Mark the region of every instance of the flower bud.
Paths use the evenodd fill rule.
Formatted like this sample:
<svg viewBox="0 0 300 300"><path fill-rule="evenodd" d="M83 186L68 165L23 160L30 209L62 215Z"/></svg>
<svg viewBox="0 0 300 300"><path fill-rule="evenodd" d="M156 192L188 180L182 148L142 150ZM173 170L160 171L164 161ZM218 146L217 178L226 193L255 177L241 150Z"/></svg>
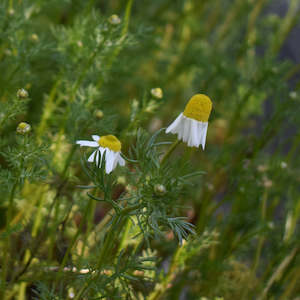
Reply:
<svg viewBox="0 0 300 300"><path fill-rule="evenodd" d="M9 8L11 9L8 9L8 13L11 17L12 16L15 14L15 10L13 8Z"/></svg>
<svg viewBox="0 0 300 300"><path fill-rule="evenodd" d="M95 117L98 119L102 119L104 115L103 111L101 110L96 110L95 113Z"/></svg>
<svg viewBox="0 0 300 300"><path fill-rule="evenodd" d="M163 95L163 92L161 88L157 87L158 88L152 88L151 91L150 90L152 96L157 99L162 99Z"/></svg>
<svg viewBox="0 0 300 300"><path fill-rule="evenodd" d="M18 133L23 135L29 133L31 131L31 127L30 124L29 124L25 122L20 122L22 123L19 123L16 130L17 132Z"/></svg>
<svg viewBox="0 0 300 300"><path fill-rule="evenodd" d="M27 91L23 88L22 88L18 90L17 93L17 97L20 99L24 99L28 98L29 95Z"/></svg>
<svg viewBox="0 0 300 300"><path fill-rule="evenodd" d="M167 191L164 185L160 184L156 184L154 187L154 191L157 196L161 196L165 195Z"/></svg>
<svg viewBox="0 0 300 300"><path fill-rule="evenodd" d="M282 161L280 164L280 165L282 169L286 169L288 165L287 164L286 162Z"/></svg>
<svg viewBox="0 0 300 300"><path fill-rule="evenodd" d="M39 38L37 34L33 33L35 34L33 34L30 36L30 40L33 42L38 42Z"/></svg>
<svg viewBox="0 0 300 300"><path fill-rule="evenodd" d="M121 23L121 20L118 15L114 14L110 16L108 20L110 24L115 25L117 25Z"/></svg>

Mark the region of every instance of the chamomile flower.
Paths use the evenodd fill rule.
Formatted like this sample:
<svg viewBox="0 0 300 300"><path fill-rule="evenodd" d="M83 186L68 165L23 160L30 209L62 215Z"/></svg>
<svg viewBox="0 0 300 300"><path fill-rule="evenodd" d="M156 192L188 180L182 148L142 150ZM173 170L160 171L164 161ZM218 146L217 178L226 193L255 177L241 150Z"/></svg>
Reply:
<svg viewBox="0 0 300 300"><path fill-rule="evenodd" d="M108 174L117 167L117 163L121 166L125 166L125 160L121 156L121 142L113 135L107 135L101 137L97 135L92 135L93 141L79 140L75 142L81 146L85 146L89 147L98 148L88 157L88 162L96 162L97 166L99 165L99 156L100 158L100 166L104 155L106 161L105 168L105 172Z"/></svg>
<svg viewBox="0 0 300 300"><path fill-rule="evenodd" d="M205 146L208 124L208 120L212 107L212 103L209 97L203 94L196 94L190 99L185 108L183 113L180 114L170 126L166 129L166 133L170 132L174 134L178 134L178 139L183 141L187 143L191 147L199 147L201 144L204 151Z"/></svg>

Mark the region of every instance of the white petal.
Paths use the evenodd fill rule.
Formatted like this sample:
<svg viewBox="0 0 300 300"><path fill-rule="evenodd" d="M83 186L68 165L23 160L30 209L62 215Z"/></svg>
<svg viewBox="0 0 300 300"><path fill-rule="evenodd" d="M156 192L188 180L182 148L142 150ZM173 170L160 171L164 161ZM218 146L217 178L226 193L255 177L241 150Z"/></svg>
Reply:
<svg viewBox="0 0 300 300"><path fill-rule="evenodd" d="M114 160L113 165L113 171L115 169L119 161L120 155L120 153L119 152L115 152Z"/></svg>
<svg viewBox="0 0 300 300"><path fill-rule="evenodd" d="M99 141L100 137L101 136L96 135L92 135L93 140L97 142Z"/></svg>
<svg viewBox="0 0 300 300"><path fill-rule="evenodd" d="M185 120L184 128L183 133L183 140L184 142L188 142L188 141L190 134L190 130L191 132L190 128L191 122L192 120L188 118L184 118Z"/></svg>
<svg viewBox="0 0 300 300"><path fill-rule="evenodd" d="M106 162L105 169L107 174L111 173L111 172L113 169L115 155L114 151L110 150L111 149L106 149L106 154L105 159L106 157Z"/></svg>
<svg viewBox="0 0 300 300"><path fill-rule="evenodd" d="M99 144L98 143L94 141L79 140L75 142L77 143L75 144L79 144L81 146L95 147L99 147Z"/></svg>
<svg viewBox="0 0 300 300"><path fill-rule="evenodd" d="M99 150L95 150L90 156L88 159L88 162L94 162L95 158L96 151L97 153L98 151Z"/></svg>
<svg viewBox="0 0 300 300"><path fill-rule="evenodd" d="M198 131L198 124L199 122L195 120L193 120L191 129L191 133L193 144L193 146L198 147L199 147L200 143L200 137Z"/></svg>
<svg viewBox="0 0 300 300"><path fill-rule="evenodd" d="M99 159L100 153L98 149L96 152L96 158L95 163L96 161L96 166L100 166L101 166L101 162L100 165L99 164Z"/></svg>
<svg viewBox="0 0 300 300"><path fill-rule="evenodd" d="M181 140L182 140L184 133L185 124L185 120L183 117L180 124L181 125L177 127L178 129L177 131L178 135L178 139Z"/></svg>
<svg viewBox="0 0 300 300"><path fill-rule="evenodd" d="M166 133L170 133L168 132L174 133L178 133L178 127L179 127L183 117L182 113L180 113L180 115L170 124L166 130Z"/></svg>
<svg viewBox="0 0 300 300"><path fill-rule="evenodd" d="M100 147L99 146L99 150L101 155L100 167L101 166L103 158L103 155L106 155L104 154L106 150L106 148Z"/></svg>
<svg viewBox="0 0 300 300"><path fill-rule="evenodd" d="M121 156L119 153L118 162L120 166L125 166L125 161Z"/></svg>
<svg viewBox="0 0 300 300"><path fill-rule="evenodd" d="M206 123L203 123L203 127L202 131L203 131L202 135L202 139L201 142L203 150L204 150L206 141L207 130L208 126L208 122L204 122Z"/></svg>
<svg viewBox="0 0 300 300"><path fill-rule="evenodd" d="M192 147L196 146L197 139L195 139L195 125L197 129L197 125L195 124L195 120L191 120L190 123L190 130L188 142L188 146Z"/></svg>

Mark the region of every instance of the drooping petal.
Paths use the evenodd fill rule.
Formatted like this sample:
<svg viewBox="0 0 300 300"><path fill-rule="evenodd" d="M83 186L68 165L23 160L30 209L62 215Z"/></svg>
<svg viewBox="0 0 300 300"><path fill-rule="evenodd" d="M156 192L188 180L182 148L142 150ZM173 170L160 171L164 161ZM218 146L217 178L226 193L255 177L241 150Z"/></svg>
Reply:
<svg viewBox="0 0 300 300"><path fill-rule="evenodd" d="M191 122L192 120L188 118L184 117L184 122L183 135L182 139L184 142L188 142L188 141L190 134L191 128L190 130L191 126Z"/></svg>
<svg viewBox="0 0 300 300"><path fill-rule="evenodd" d="M203 123L202 132L202 137L201 142L203 150L204 150L205 146L207 133L208 123L206 122Z"/></svg>
<svg viewBox="0 0 300 300"><path fill-rule="evenodd" d="M121 156L119 152L118 161L119 165L121 166L125 166L125 161Z"/></svg>
<svg viewBox="0 0 300 300"><path fill-rule="evenodd" d="M77 143L75 144L79 144L81 146L95 147L99 147L99 144L98 143L94 141L79 140L75 142Z"/></svg>
<svg viewBox="0 0 300 300"><path fill-rule="evenodd" d="M174 133L178 133L178 125L179 127L183 117L182 113L180 113L178 117L170 124L166 130L166 133L170 133L168 132Z"/></svg>
<svg viewBox="0 0 300 300"><path fill-rule="evenodd" d="M100 137L101 136L96 135L92 135L93 140L97 142L99 141Z"/></svg>
<svg viewBox="0 0 300 300"><path fill-rule="evenodd" d="M114 151L110 150L111 149L106 149L106 157L105 155L106 161L105 170L107 174L110 174L113 169L114 162L115 158L115 154Z"/></svg>
<svg viewBox="0 0 300 300"><path fill-rule="evenodd" d="M99 146L99 151L101 156L100 165L101 166L103 158L103 155L106 155L104 154L106 150L106 148L100 147Z"/></svg>
<svg viewBox="0 0 300 300"><path fill-rule="evenodd" d="M99 148L96 152L96 165L99 166L99 157L100 155ZM101 163L100 161L100 165L101 167Z"/></svg>
<svg viewBox="0 0 300 300"><path fill-rule="evenodd" d="M191 120L190 136L189 137L188 146L193 147L198 147L198 142L199 138L197 134L197 121L195 120Z"/></svg>
<svg viewBox="0 0 300 300"><path fill-rule="evenodd" d="M89 162L94 162L95 161L95 157L96 153L98 150L96 150L89 156L88 161Z"/></svg>

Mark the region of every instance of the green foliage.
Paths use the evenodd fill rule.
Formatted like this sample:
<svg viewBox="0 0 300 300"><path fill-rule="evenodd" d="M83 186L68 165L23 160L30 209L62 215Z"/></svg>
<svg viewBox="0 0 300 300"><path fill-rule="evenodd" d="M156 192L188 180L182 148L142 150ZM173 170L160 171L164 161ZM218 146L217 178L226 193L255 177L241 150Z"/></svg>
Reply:
<svg viewBox="0 0 300 300"><path fill-rule="evenodd" d="M267 11L272 1L263 0L209 1L134 0L88 1L2 0L0 7L0 299L202 299L295 299L299 294L298 282L300 277L299 252L299 140L299 66L292 61L282 60L280 53L291 31L298 23L299 0L289 0L287 13L281 17ZM196 93L208 94L213 103L205 151L176 143L174 135L165 135L165 127L183 111L188 99ZM87 161L94 149L78 147L76 140L91 140L92 135L114 135L122 142L121 157L127 162L107 175L105 167L110 163L107 149L101 160Z"/></svg>

